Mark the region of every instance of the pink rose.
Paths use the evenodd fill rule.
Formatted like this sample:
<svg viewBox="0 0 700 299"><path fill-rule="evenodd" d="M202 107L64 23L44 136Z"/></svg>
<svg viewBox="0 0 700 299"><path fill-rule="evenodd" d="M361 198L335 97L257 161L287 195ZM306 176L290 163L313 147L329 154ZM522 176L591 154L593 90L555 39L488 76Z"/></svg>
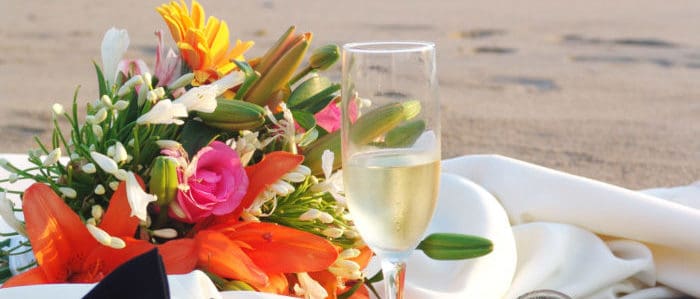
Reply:
<svg viewBox="0 0 700 299"><path fill-rule="evenodd" d="M231 212L240 205L242 198L247 192L249 181L245 171L236 152L224 143L215 141L198 152L186 168L178 170L179 183L185 187L179 188L176 201L177 205L171 209L171 216L184 222L195 223L211 215L223 215Z"/></svg>

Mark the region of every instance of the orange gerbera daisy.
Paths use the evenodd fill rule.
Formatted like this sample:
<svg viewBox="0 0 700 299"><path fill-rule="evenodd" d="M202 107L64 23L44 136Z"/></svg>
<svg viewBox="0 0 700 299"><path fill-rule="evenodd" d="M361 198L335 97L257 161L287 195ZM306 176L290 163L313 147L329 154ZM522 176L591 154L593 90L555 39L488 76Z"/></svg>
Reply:
<svg viewBox="0 0 700 299"><path fill-rule="evenodd" d="M202 7L197 1L193 0L190 12L183 0L178 3L173 1L168 4L164 4L156 9L166 22L184 60L192 70L195 76L192 84L196 86L212 82L227 74L237 67L231 60L244 60L243 54L255 44L251 41L243 42L237 39L234 47L230 50L229 31L226 22L211 16L205 21L206 16Z"/></svg>

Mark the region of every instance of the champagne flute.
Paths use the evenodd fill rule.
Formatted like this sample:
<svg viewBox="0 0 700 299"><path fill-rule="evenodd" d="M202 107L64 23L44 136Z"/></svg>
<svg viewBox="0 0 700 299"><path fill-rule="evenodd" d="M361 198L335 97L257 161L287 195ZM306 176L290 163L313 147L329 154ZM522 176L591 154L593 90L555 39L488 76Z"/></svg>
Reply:
<svg viewBox="0 0 700 299"><path fill-rule="evenodd" d="M344 186L350 213L357 228L366 244L381 258L387 298L396 299L403 297L406 260L421 239L433 215L438 195L441 153L440 142L440 110L435 61L435 44L427 42L367 42L344 44L342 58L342 106L343 110L341 136Z"/></svg>

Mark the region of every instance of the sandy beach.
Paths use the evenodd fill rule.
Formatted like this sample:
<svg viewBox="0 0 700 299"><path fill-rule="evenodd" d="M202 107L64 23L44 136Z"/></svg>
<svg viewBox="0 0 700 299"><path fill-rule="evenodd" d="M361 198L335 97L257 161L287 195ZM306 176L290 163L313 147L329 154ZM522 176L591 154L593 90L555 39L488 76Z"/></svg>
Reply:
<svg viewBox="0 0 700 299"><path fill-rule="evenodd" d="M261 55L290 24L314 33L313 48L329 43L390 39L431 40L438 44L438 65L443 111L443 154L445 158L468 154L499 154L634 189L690 184L700 178L700 84L700 1L570 1L552 0L530 1L309 1L202 1L208 15L214 15L228 22L232 39L252 40L256 42L248 57ZM84 103L98 97L92 60L100 61L100 42L105 31L112 26L127 29L131 38L129 58L143 58L152 67L155 53L155 29L167 29L154 8L163 2L152 0L101 1L80 0L45 1L4 0L0 13L0 152L24 152L34 145L33 134L48 141L51 124L51 103L70 105L76 87L80 85L79 102ZM326 74L339 80L341 70L337 66Z"/></svg>

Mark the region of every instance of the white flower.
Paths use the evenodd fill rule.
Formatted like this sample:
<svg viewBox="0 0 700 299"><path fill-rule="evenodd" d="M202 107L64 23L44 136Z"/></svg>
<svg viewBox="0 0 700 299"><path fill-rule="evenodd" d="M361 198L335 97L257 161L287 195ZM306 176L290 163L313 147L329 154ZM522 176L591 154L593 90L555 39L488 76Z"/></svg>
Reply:
<svg viewBox="0 0 700 299"><path fill-rule="evenodd" d="M246 166L252 158L256 150L262 149L264 145L258 140L259 132L252 132L248 130L239 131L240 135L237 140L231 139L226 143L239 154L240 159L243 166Z"/></svg>
<svg viewBox="0 0 700 299"><path fill-rule="evenodd" d="M115 161L115 162L120 163L126 161L128 157L128 153L127 153L126 149L121 142L117 141L115 145L114 146L114 152L113 157Z"/></svg>
<svg viewBox="0 0 700 299"><path fill-rule="evenodd" d="M116 191L120 183L118 182L120 181L113 181L108 184L111 190Z"/></svg>
<svg viewBox="0 0 700 299"><path fill-rule="evenodd" d="M77 193L75 189L68 187L59 187L59 192L63 195L68 198L75 198L77 197Z"/></svg>
<svg viewBox="0 0 700 299"><path fill-rule="evenodd" d="M60 148L56 148L51 152L49 153L42 163L43 166L51 166L57 163L61 156L61 150Z"/></svg>
<svg viewBox="0 0 700 299"><path fill-rule="evenodd" d="M173 103L169 98L158 102L146 113L140 116L137 120L137 124L175 124L180 125L185 122L178 118L188 117L187 108L183 105L178 103Z"/></svg>
<svg viewBox="0 0 700 299"><path fill-rule="evenodd" d="M231 73L216 81L210 84L192 88L186 92L173 102L186 106L187 111L195 111L207 113L213 113L217 106L216 98L228 89L233 87L241 83L245 80L245 76L239 71Z"/></svg>
<svg viewBox="0 0 700 299"><path fill-rule="evenodd" d="M325 150L322 155L322 169L325 177L324 181L314 185L309 188L313 192L328 192L336 201L340 206L345 206L346 201L344 197L340 194L343 190L342 186L338 186L342 183L342 175L339 171L332 175L334 157L334 153L329 150Z"/></svg>
<svg viewBox="0 0 700 299"><path fill-rule="evenodd" d="M132 211L130 216L135 216L141 220L145 222L147 216L147 212L146 210L147 206L150 202L154 202L157 199L155 195L149 194L144 191L139 184L133 172L128 172L126 183L126 187L127 199Z"/></svg>
<svg viewBox="0 0 700 299"><path fill-rule="evenodd" d="M270 133L274 136L271 138L280 138L285 141L289 144L295 145L297 137L296 132L296 127L292 112L287 107L285 103L280 103L279 107L283 110L283 119L277 120L273 113L268 106L265 106L266 114L269 120L273 123L274 127L269 129ZM296 146L290 148L295 154Z"/></svg>
<svg viewBox="0 0 700 299"><path fill-rule="evenodd" d="M52 109L55 115L61 115L65 113L64 107L60 104L59 103L55 103L54 105L53 103Z"/></svg>
<svg viewBox="0 0 700 299"><path fill-rule="evenodd" d="M12 201L6 197L6 192L0 192L0 219L2 219L15 231L19 233L24 236L27 236L24 224L19 220L17 218L14 211L14 205Z"/></svg>
<svg viewBox="0 0 700 299"><path fill-rule="evenodd" d="M84 165L81 168L83 172L88 174L92 174L96 172L96 166L92 163L88 163Z"/></svg>
<svg viewBox="0 0 700 299"><path fill-rule="evenodd" d="M303 295L305 299L321 299L325 298L329 295L324 288L320 284L312 278L305 272L300 272L302 273L297 273L298 283L294 285L294 290L297 296L301 296Z"/></svg>
<svg viewBox="0 0 700 299"><path fill-rule="evenodd" d="M93 151L89 153L91 157L100 168L107 173L111 174L115 174L116 173L118 169L118 165L117 164L114 160L107 156L103 154L96 152Z"/></svg>
<svg viewBox="0 0 700 299"><path fill-rule="evenodd" d="M106 32L102 41L101 48L102 63L104 76L110 85L114 84L117 78L118 66L119 63L126 51L129 45L129 39L128 32L124 29L117 29L113 27Z"/></svg>

